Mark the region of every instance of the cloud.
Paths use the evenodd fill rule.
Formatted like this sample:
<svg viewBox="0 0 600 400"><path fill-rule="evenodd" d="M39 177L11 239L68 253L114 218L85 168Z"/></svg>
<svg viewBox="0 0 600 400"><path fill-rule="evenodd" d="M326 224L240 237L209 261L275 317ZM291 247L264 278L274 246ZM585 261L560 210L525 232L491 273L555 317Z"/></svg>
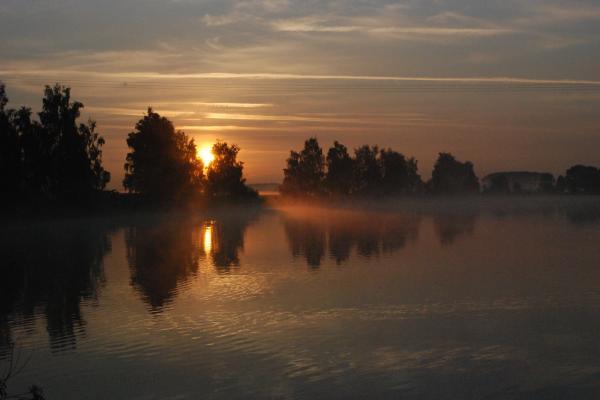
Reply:
<svg viewBox="0 0 600 400"><path fill-rule="evenodd" d="M206 119L229 120L257 121L264 122L270 121L293 122L317 122L323 124L357 124L366 123L374 125L385 123L389 125L390 121L419 122L431 119L423 115L414 113L387 115L364 115L360 117L355 116L328 114L315 114L277 115L241 114L237 113L208 113L204 115Z"/></svg>
<svg viewBox="0 0 600 400"><path fill-rule="evenodd" d="M357 21L349 21L351 24L341 24L321 17L311 16L294 19L287 19L277 20L271 23L274 30L282 32L344 33L356 32L365 34L393 36L397 38L424 40L431 37L445 37L449 38L472 37L480 37L512 34L518 32L513 29L507 28L483 27L457 27L435 26L426 25L418 26L386 25L381 21L370 19L368 24L360 24L362 17Z"/></svg>
<svg viewBox="0 0 600 400"><path fill-rule="evenodd" d="M192 101L190 102L163 102L153 103L154 106L160 106L165 105L169 106L173 105L188 106L199 106L211 108L240 108L244 109L249 108L249 109L260 108L267 108L274 107L274 104L266 103L250 103L228 102L200 102Z"/></svg>
<svg viewBox="0 0 600 400"><path fill-rule="evenodd" d="M490 77L478 76L467 77L405 76L349 75L321 75L251 72L242 73L220 72L190 73L163 73L139 71L123 72L95 72L76 70L6 70L0 70L0 79L2 76L13 77L60 76L86 77L91 82L103 83L99 79L110 79L114 82L103 82L111 85L115 82L132 81L127 85L141 87L145 85L153 85L153 83L144 80L164 81L187 80L229 80L233 79L259 81L286 80L296 81L298 80L371 81L410 82L446 83L483 84L518 84L541 85L588 85L595 86L600 85L600 80L574 79L570 78L558 79L542 79L501 76L494 76ZM193 86L193 81L187 83Z"/></svg>
<svg viewBox="0 0 600 400"><path fill-rule="evenodd" d="M552 25L558 23L568 23L600 20L600 5L595 5L578 3L574 2L573 4L563 5L540 2L533 2L528 11L524 15L517 18L515 23L525 25Z"/></svg>
<svg viewBox="0 0 600 400"><path fill-rule="evenodd" d="M235 10L241 10L251 12L255 12L258 10L269 13L280 13L287 10L291 4L290 0L236 0L234 7Z"/></svg>
<svg viewBox="0 0 600 400"><path fill-rule="evenodd" d="M7 0L0 12L0 34L4 39L0 45L4 70L36 69L54 71L126 72L134 75L142 73L208 73L219 71L242 74L255 72L264 73L308 75L338 75L493 76L502 75L599 79L600 55L595 51L600 39L600 28L593 25L600 15L600 6L591 1L570 3L552 1L474 0L429 0L393 2L386 0L316 0L297 2L286 0L182 0L166 2L162 0L133 0L126 2L107 0L101 9L88 0L58 7ZM575 49L569 57L585 57L586 62L566 63L561 51ZM127 18L134 9L136 18ZM125 75L122 79L139 79Z"/></svg>
<svg viewBox="0 0 600 400"><path fill-rule="evenodd" d="M214 15L207 14L202 17L202 21L206 26L211 27L217 27L224 26L236 23L241 21L245 19L246 17L238 14Z"/></svg>
<svg viewBox="0 0 600 400"><path fill-rule="evenodd" d="M186 131L211 131L209 132L218 131L232 131L255 130L265 129L263 128L258 128L241 126L233 125L180 125L182 126L177 126L177 130L178 129Z"/></svg>

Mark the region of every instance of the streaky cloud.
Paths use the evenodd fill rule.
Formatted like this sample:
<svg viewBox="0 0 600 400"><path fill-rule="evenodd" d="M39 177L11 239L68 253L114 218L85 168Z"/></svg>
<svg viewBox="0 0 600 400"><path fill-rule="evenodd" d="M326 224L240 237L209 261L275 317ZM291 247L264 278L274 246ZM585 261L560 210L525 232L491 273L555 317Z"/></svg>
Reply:
<svg viewBox="0 0 600 400"><path fill-rule="evenodd" d="M146 72L95 72L72 70L0 70L0 80L3 76L18 77L16 76L52 77L57 78L64 75L73 76L73 75L86 76L93 82L92 78L100 78L117 80L138 79L170 80L191 79L244 79L267 80L335 80L358 81L388 81L411 82L454 83L481 84L517 84L540 85L587 85L600 86L600 80L558 79L542 79L502 76L444 77L422 76L387 76L365 75L328 75L306 74L270 73L256 72L252 73L215 72L195 73L168 73ZM122 82L127 85L130 82ZM146 82L138 82L139 85Z"/></svg>

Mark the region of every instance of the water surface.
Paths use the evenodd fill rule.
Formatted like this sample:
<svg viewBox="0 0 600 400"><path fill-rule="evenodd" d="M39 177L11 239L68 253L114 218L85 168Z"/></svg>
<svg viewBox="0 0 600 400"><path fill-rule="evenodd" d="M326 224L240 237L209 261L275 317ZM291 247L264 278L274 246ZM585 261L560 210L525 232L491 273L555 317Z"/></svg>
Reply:
<svg viewBox="0 0 600 400"><path fill-rule="evenodd" d="M45 222L3 227L0 234L0 368L4 367L13 347L22 359L30 359L23 371L9 382L10 391L19 392L34 382L43 387L48 399L69 399L396 398L435 399L443 398L540 399L600 397L600 216L597 199L563 200L526 199L479 202L452 201L450 206L388 204L384 206L332 208L294 206L264 210L238 208L194 215L158 215L117 219L100 219Z"/></svg>

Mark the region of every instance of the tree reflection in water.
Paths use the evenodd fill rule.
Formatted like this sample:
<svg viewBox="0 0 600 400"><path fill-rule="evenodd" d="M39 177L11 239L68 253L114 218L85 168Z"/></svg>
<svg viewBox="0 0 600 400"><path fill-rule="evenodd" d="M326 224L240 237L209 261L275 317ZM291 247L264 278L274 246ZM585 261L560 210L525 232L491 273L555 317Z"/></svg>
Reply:
<svg viewBox="0 0 600 400"><path fill-rule="evenodd" d="M239 252L244 250L244 236L247 228L258 219L260 208L252 207L243 207L239 209L233 208L226 212L213 214L202 225L202 233L203 237L202 242L202 253L209 258L212 264L218 272L225 273L230 271L231 267L236 267L240 266Z"/></svg>
<svg viewBox="0 0 600 400"><path fill-rule="evenodd" d="M33 330L36 318L41 314L45 317L51 348L54 352L76 348L77 336L85 333L85 320L80 307L81 301L97 299L99 290L104 282L103 258L111 249L110 233L113 229L108 223L92 221L76 221L78 222L49 223L32 227L5 229L0 232L0 257L3 261L0 267L0 358L12 342L12 334L9 320L19 320L28 329Z"/></svg>
<svg viewBox="0 0 600 400"><path fill-rule="evenodd" d="M199 235L198 231L193 225L186 223L173 223L165 221L145 221L127 229L125 238L127 249L127 258L131 273L131 285L140 292L142 297L150 306L154 310L159 310L171 301L179 285L184 282L197 272L200 249L198 245Z"/></svg>
<svg viewBox="0 0 600 400"><path fill-rule="evenodd" d="M319 267L322 259L325 254L326 231L324 226L320 223L314 221L290 218L285 221L285 230L293 257L298 257L302 255L306 258L307 264L312 267Z"/></svg>
<svg viewBox="0 0 600 400"><path fill-rule="evenodd" d="M141 295L144 301L155 311L159 311L173 300L181 287L189 283L189 280L197 274L200 258L207 257L218 272L227 272L232 267L240 265L239 252L243 250L245 229L256 219L259 210L252 208L246 208L242 210L231 210L226 213L217 213L196 219L167 217L146 219L128 228L126 234L127 257L131 275L131 284Z"/></svg>
<svg viewBox="0 0 600 400"><path fill-rule="evenodd" d="M303 256L311 267L319 267L326 253L339 265L348 260L354 248L359 256L366 257L376 257L384 253L391 253L401 249L409 242L417 239L421 217L415 214L410 215L352 211L344 210L307 209L297 212L293 211L284 213L284 226L288 241L293 257Z"/></svg>
<svg viewBox="0 0 600 400"><path fill-rule="evenodd" d="M210 226L205 228L205 236L210 234L210 247L205 249L206 254L210 256L213 264L218 271L222 272L226 272L232 267L240 265L239 252L243 250L244 244L244 234L249 222L248 220L235 218L221 218L223 219L213 221ZM205 245L208 240L204 240Z"/></svg>
<svg viewBox="0 0 600 400"><path fill-rule="evenodd" d="M474 233L477 221L482 215L496 219L515 218L546 218L558 215L565 217L570 222L580 225L593 223L600 220L600 207L597 201L592 198L574 199L555 197L514 198L509 204L501 198L487 198L477 202L458 199L448 200L449 204L437 203L408 203L404 205L406 210L402 212L402 205L393 205L382 203L381 210L355 209L339 209L323 207L299 206L285 207L281 209L285 232L292 256L296 258L303 257L310 267L319 267L327 254L339 265L347 261L353 253L361 257L376 257L382 254L395 252L405 247L409 242L417 240L421 221L425 219L432 221L434 232L442 246L451 246L460 238Z"/></svg>
<svg viewBox="0 0 600 400"><path fill-rule="evenodd" d="M437 214L433 216L433 220L434 228L440 242L444 246L448 246L453 244L460 236L473 234L475 228L475 224L478 217L478 213L453 213L451 214Z"/></svg>

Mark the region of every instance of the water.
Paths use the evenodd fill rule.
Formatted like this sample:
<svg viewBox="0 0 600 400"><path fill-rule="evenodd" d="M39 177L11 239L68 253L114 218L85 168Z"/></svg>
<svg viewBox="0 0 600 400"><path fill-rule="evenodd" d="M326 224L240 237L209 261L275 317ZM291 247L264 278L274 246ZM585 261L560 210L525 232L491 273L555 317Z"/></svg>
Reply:
<svg viewBox="0 0 600 400"><path fill-rule="evenodd" d="M170 215L39 223L4 227L0 235L0 372L6 365L12 343L25 368L8 382L10 391L17 393L34 383L42 386L48 399L84 399L387 398L543 399L600 397L600 216L598 199L531 199L446 202L450 205L412 202L340 209L301 207L259 210L238 208L200 215Z"/></svg>

